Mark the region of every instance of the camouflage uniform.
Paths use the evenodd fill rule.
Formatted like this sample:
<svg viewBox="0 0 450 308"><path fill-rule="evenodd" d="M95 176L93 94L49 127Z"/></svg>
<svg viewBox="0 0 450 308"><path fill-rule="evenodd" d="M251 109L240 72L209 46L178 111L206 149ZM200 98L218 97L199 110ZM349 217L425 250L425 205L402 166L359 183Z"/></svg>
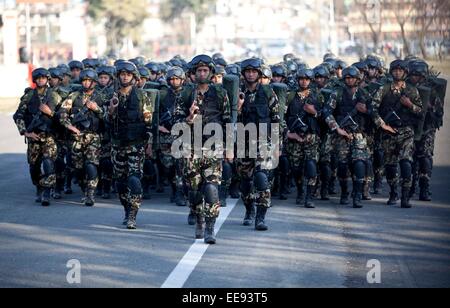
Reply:
<svg viewBox="0 0 450 308"><path fill-rule="evenodd" d="M49 88L46 88L40 95L38 90L27 89L21 98L19 106L13 117L20 134L23 136L26 132L35 132L38 136L40 141L35 141L30 139L26 140L28 144L27 155L32 182L37 188L37 202L43 201L43 205L48 205L49 201L50 189L55 186L56 178L54 167L54 163L57 157L57 147L54 134L52 118L42 114L39 110L40 104L46 104L52 111L54 116L55 107L59 104L60 97ZM36 127L36 120L42 122L43 126ZM43 165L44 173L41 175L41 164ZM44 193L43 198L41 198L41 193Z"/></svg>
<svg viewBox="0 0 450 308"><path fill-rule="evenodd" d="M85 193L85 199L86 205L93 205L95 192L98 182L98 171L101 142L101 137L99 133L104 114L104 107L105 97L95 89L91 95L84 91L71 93L67 99L63 102L59 111L60 122L64 127L74 126L80 130L81 134L79 135L72 134L71 151L71 160L73 171L77 176L81 188ZM98 104L98 109L95 111L89 110L85 105L89 100ZM85 125L77 121L78 116L83 121Z"/></svg>
<svg viewBox="0 0 450 308"><path fill-rule="evenodd" d="M386 177L391 189L389 204L395 204L398 197L397 188L399 182L398 165L400 163L402 178L402 207L409 207L409 191L412 185L411 164L413 160L414 148L414 137L415 133L414 128L422 113L422 103L417 89L401 81L398 87L393 83L389 82L379 89L373 98L375 117L375 123L378 128L386 122L398 131L395 135L387 133L382 133L382 142L384 150L384 160L386 168ZM414 106L410 109L401 105L400 99L403 96L409 97ZM394 110L401 120L391 120Z"/></svg>

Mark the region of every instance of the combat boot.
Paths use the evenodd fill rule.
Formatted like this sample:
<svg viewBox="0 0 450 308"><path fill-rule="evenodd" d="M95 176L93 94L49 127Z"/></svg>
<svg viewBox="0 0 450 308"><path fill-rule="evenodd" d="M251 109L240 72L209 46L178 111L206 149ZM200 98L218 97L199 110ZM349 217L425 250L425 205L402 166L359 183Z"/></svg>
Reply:
<svg viewBox="0 0 450 308"><path fill-rule="evenodd" d="M341 191L340 204L343 205L347 205L350 203L349 199L348 182L347 180L343 181L340 181Z"/></svg>
<svg viewBox="0 0 450 308"><path fill-rule="evenodd" d="M57 180L56 183L53 193L53 198L56 200L58 200L62 198L62 192L64 184L61 180Z"/></svg>
<svg viewBox="0 0 450 308"><path fill-rule="evenodd" d="M420 182L420 191L419 200L422 201L428 202L432 201L431 196L429 189L429 181L426 179L421 179Z"/></svg>
<svg viewBox="0 0 450 308"><path fill-rule="evenodd" d="M42 206L46 206L45 207L50 205L51 189L49 188L44 188L42 193L41 204Z"/></svg>
<svg viewBox="0 0 450 308"><path fill-rule="evenodd" d="M313 202L312 193L314 186L308 185L307 187L305 200L304 207L307 208L311 209L315 208L315 206Z"/></svg>
<svg viewBox="0 0 450 308"><path fill-rule="evenodd" d="M227 188L225 184L221 184L219 187L219 197L221 205L221 207L226 207L227 205L227 201L228 192Z"/></svg>
<svg viewBox="0 0 450 308"><path fill-rule="evenodd" d="M329 192L330 192L329 186L327 182L322 182L321 189L321 200L324 201L328 201L330 200L329 196Z"/></svg>
<svg viewBox="0 0 450 308"><path fill-rule="evenodd" d="M69 195L73 193L72 186L71 188L72 182L72 174L70 173L65 177L64 192L65 194L69 194Z"/></svg>
<svg viewBox="0 0 450 308"><path fill-rule="evenodd" d="M192 208L191 207L190 212L188 216L188 224L191 225L195 225L196 223L196 216L197 216L194 212Z"/></svg>
<svg viewBox="0 0 450 308"><path fill-rule="evenodd" d="M204 235L204 242L211 245L216 244L215 230L214 230L216 219L207 217L205 220L206 220L206 223Z"/></svg>
<svg viewBox="0 0 450 308"><path fill-rule="evenodd" d="M95 202L95 199L94 194L95 194L93 189L88 189L86 193L86 196L84 202L85 206L90 207L94 206Z"/></svg>
<svg viewBox="0 0 450 308"><path fill-rule="evenodd" d="M137 207L132 206L130 207L129 218L127 224L127 229L132 230L133 230L137 229L136 220L137 215L139 210Z"/></svg>
<svg viewBox="0 0 450 308"><path fill-rule="evenodd" d="M303 202L305 197L304 192L304 188L303 184L299 183L296 183L297 187L297 192L296 203L297 205L301 205Z"/></svg>
<svg viewBox="0 0 450 308"><path fill-rule="evenodd" d="M355 181L353 185L354 185L353 207L354 208L362 208L363 206L361 201L363 197L363 183Z"/></svg>
<svg viewBox="0 0 450 308"><path fill-rule="evenodd" d="M410 188L402 188L401 208L408 209L412 207L410 203L409 192L410 194Z"/></svg>
<svg viewBox="0 0 450 308"><path fill-rule="evenodd" d="M376 177L373 184L373 194L375 195L379 195L382 189L382 180L380 178Z"/></svg>
<svg viewBox="0 0 450 308"><path fill-rule="evenodd" d="M36 186L36 197L35 202L37 203L41 203L42 201L42 197L43 189L40 185Z"/></svg>
<svg viewBox="0 0 450 308"><path fill-rule="evenodd" d="M268 226L265 223L265 217L268 209L267 208L262 206L258 206L257 209L255 223L255 229L258 231L266 231L268 230Z"/></svg>
<svg viewBox="0 0 450 308"><path fill-rule="evenodd" d="M328 185L328 194L331 195L335 195L337 194L336 189L336 179L333 177L329 180Z"/></svg>
<svg viewBox="0 0 450 308"><path fill-rule="evenodd" d="M397 185L391 185L391 188L389 200L388 199L387 205L392 206L393 206L397 205L398 197Z"/></svg>
<svg viewBox="0 0 450 308"><path fill-rule="evenodd" d="M244 226L250 226L252 225L255 218L255 207L253 203L245 205L246 209L246 211L243 223Z"/></svg>
<svg viewBox="0 0 450 308"><path fill-rule="evenodd" d="M233 199L238 199L240 198L240 194L239 183L235 181L234 180L231 184L230 189L229 187L230 197Z"/></svg>
<svg viewBox="0 0 450 308"><path fill-rule="evenodd" d="M196 223L195 238L198 239L204 239L205 233L205 218L201 215L196 215Z"/></svg>
<svg viewBox="0 0 450 308"><path fill-rule="evenodd" d="M368 181L364 181L363 187L363 191L362 200L368 201L372 200L372 198L370 194L370 183Z"/></svg>
<svg viewBox="0 0 450 308"><path fill-rule="evenodd" d="M187 205L186 202L185 196L182 190L183 189L177 188L175 194L175 203L177 206L184 207Z"/></svg>
<svg viewBox="0 0 450 308"><path fill-rule="evenodd" d="M287 176L280 175L279 184L279 199L282 200L286 200L288 199L287 195L289 194L288 187L287 189L289 177Z"/></svg>

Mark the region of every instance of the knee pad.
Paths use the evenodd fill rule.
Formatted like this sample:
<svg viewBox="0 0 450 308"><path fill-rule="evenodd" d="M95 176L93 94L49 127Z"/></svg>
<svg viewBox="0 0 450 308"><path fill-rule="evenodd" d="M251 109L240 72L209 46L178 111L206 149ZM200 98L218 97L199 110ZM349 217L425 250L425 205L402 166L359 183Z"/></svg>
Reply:
<svg viewBox="0 0 450 308"><path fill-rule="evenodd" d="M195 206L203 203L203 197L201 193L202 192L196 191L190 191L189 194L189 201L191 205L191 206Z"/></svg>
<svg viewBox="0 0 450 308"><path fill-rule="evenodd" d="M59 157L58 157L55 162L55 172L60 174L64 172L66 166L63 158Z"/></svg>
<svg viewBox="0 0 450 308"><path fill-rule="evenodd" d="M358 160L354 162L353 166L353 170L355 177L358 180L356 181L360 181L364 180L366 173L366 165L364 161Z"/></svg>
<svg viewBox="0 0 450 308"><path fill-rule="evenodd" d="M142 194L142 189L141 180L136 176L130 176L128 179L128 188L130 192L131 195L138 195Z"/></svg>
<svg viewBox="0 0 450 308"><path fill-rule="evenodd" d="M289 162L288 157L283 155L279 159L279 168L278 168L280 176L287 176L289 172Z"/></svg>
<svg viewBox="0 0 450 308"><path fill-rule="evenodd" d="M205 202L208 204L214 204L219 202L219 195L217 185L209 183L205 185L204 190L204 194Z"/></svg>
<svg viewBox="0 0 450 308"><path fill-rule="evenodd" d="M89 163L85 165L86 173L88 180L93 180L97 178L98 174L97 166L96 166L93 164Z"/></svg>
<svg viewBox="0 0 450 308"><path fill-rule="evenodd" d="M320 164L320 171L322 180L324 180L325 181L330 179L332 175L332 170L330 164L327 162L325 162Z"/></svg>
<svg viewBox="0 0 450 308"><path fill-rule="evenodd" d="M251 180L247 179L242 179L240 183L240 191L241 191L243 195L247 195L251 193L253 184Z"/></svg>
<svg viewBox="0 0 450 308"><path fill-rule="evenodd" d="M406 160L402 160L400 163L401 176L403 179L407 179L411 177L412 175L412 165L410 161Z"/></svg>
<svg viewBox="0 0 450 308"><path fill-rule="evenodd" d="M144 171L144 176L150 177L154 176L155 172L155 167L154 169L153 162L150 160L145 160L144 164L143 173Z"/></svg>
<svg viewBox="0 0 450 308"><path fill-rule="evenodd" d="M432 169L432 160L428 158L421 158L419 162L420 164L420 172L424 174L428 174L431 173Z"/></svg>
<svg viewBox="0 0 450 308"><path fill-rule="evenodd" d="M231 164L227 162L223 162L222 179L223 182L227 183L227 182L231 181L232 177L232 168Z"/></svg>
<svg viewBox="0 0 450 308"><path fill-rule="evenodd" d="M116 181L115 184L117 193L120 195L123 195L127 193L128 191L127 185L122 181Z"/></svg>
<svg viewBox="0 0 450 308"><path fill-rule="evenodd" d="M374 159L373 163L374 165L379 167L383 165L384 155L382 150L375 150L374 153Z"/></svg>
<svg viewBox="0 0 450 308"><path fill-rule="evenodd" d="M267 191L265 190L269 189L269 181L268 177L266 173L259 171L261 172L257 172L254 177L255 177L254 184L255 182L255 187L258 192Z"/></svg>
<svg viewBox="0 0 450 308"><path fill-rule="evenodd" d="M55 173L55 166L54 161L48 158L45 158L43 161L43 170L45 175L50 175L54 173Z"/></svg>
<svg viewBox="0 0 450 308"><path fill-rule="evenodd" d="M308 160L306 163L305 170L306 168L306 177L312 179L310 178L315 178L317 175L317 169L316 162L313 160Z"/></svg>
<svg viewBox="0 0 450 308"><path fill-rule="evenodd" d="M347 163L339 163L338 166L338 173L337 173L339 178L343 179L348 178L348 176L349 168Z"/></svg>
<svg viewBox="0 0 450 308"><path fill-rule="evenodd" d="M366 168L366 176L374 177L372 176L374 176L374 172L372 160L370 159L365 162Z"/></svg>
<svg viewBox="0 0 450 308"><path fill-rule="evenodd" d="M389 181L389 179L394 179L396 178L398 173L397 166L395 165L387 165L386 168L386 177Z"/></svg>

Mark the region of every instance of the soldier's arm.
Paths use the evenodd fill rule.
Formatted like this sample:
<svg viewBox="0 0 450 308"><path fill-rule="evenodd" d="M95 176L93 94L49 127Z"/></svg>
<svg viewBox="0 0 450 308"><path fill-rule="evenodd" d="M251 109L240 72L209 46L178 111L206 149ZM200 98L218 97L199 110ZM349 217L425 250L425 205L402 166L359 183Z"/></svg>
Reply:
<svg viewBox="0 0 450 308"><path fill-rule="evenodd" d="M414 114L416 115L420 115L422 114L423 106L421 98L417 89L415 88L414 88L409 95L408 95L413 105L412 106L409 110Z"/></svg>
<svg viewBox="0 0 450 308"><path fill-rule="evenodd" d="M336 108L339 99L338 91L337 93L336 91L331 94L329 99L326 103L323 109L323 116L327 125L329 126L331 130L335 130L335 129L339 128L339 126L336 120L333 115L333 113Z"/></svg>
<svg viewBox="0 0 450 308"><path fill-rule="evenodd" d="M18 108L15 113L13 117L15 123L17 127L19 132L22 136L26 133L25 114L28 107L29 95L27 92L20 100L20 102Z"/></svg>
<svg viewBox="0 0 450 308"><path fill-rule="evenodd" d="M143 95L143 101L144 99L143 106L143 112L144 120L146 127L146 131L149 138L148 140L148 144L153 144L153 135L152 128L153 120L154 105L153 103L147 95Z"/></svg>
<svg viewBox="0 0 450 308"><path fill-rule="evenodd" d="M72 125L70 118L70 113L72 109L73 103L73 95L70 95L66 100L62 102L61 107L58 112L57 116L61 125L67 128L68 127Z"/></svg>
<svg viewBox="0 0 450 308"><path fill-rule="evenodd" d="M269 100L269 106L271 114L271 119L273 123L279 123L281 128L285 127L285 123L281 123L280 110L280 105L277 97L274 91L272 89L272 94Z"/></svg>
<svg viewBox="0 0 450 308"><path fill-rule="evenodd" d="M223 123L231 123L232 119L231 118L231 107L229 99L227 94L225 90L224 93L224 95L222 105L223 116L222 114Z"/></svg>
<svg viewBox="0 0 450 308"><path fill-rule="evenodd" d="M379 109L383 100L383 97L384 87L382 87L378 89L373 97L371 106L372 108L372 114L371 112L372 119L376 127L379 128L385 124L384 120L383 120L379 114Z"/></svg>

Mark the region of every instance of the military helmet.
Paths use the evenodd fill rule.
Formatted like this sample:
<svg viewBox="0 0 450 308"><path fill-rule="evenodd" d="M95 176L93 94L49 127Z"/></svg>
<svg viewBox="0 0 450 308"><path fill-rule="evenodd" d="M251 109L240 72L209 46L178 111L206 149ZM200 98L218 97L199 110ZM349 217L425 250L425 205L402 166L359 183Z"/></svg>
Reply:
<svg viewBox="0 0 450 308"><path fill-rule="evenodd" d="M381 63L378 58L374 57L368 57L365 62L366 62L368 69L375 69L379 70L383 67L381 67Z"/></svg>
<svg viewBox="0 0 450 308"><path fill-rule="evenodd" d="M93 69L92 68L88 68L84 70L80 73L80 81L89 80L87 79L92 80L96 82L98 82L98 76L97 72Z"/></svg>
<svg viewBox="0 0 450 308"><path fill-rule="evenodd" d="M366 73L368 71L368 67L366 61L361 61L357 62L351 65L357 68L361 73Z"/></svg>
<svg viewBox="0 0 450 308"><path fill-rule="evenodd" d="M118 68L116 67L121 63L125 62L125 60L123 59L117 59L116 61L115 59L114 65L113 63L114 67Z"/></svg>
<svg viewBox="0 0 450 308"><path fill-rule="evenodd" d="M224 59L224 57L222 53L219 52L212 55L213 62L214 61L215 63L216 59Z"/></svg>
<svg viewBox="0 0 450 308"><path fill-rule="evenodd" d="M289 61L285 63L287 69L288 75L292 76L296 74L298 70L298 65L293 61Z"/></svg>
<svg viewBox="0 0 450 308"><path fill-rule="evenodd" d="M283 57L283 61L286 63L290 61L293 61L295 59L295 55L291 53L287 53L289 54L285 54Z"/></svg>
<svg viewBox="0 0 450 308"><path fill-rule="evenodd" d="M345 61L341 60L337 60L335 63L335 67L334 65L335 70L342 69L344 69L348 67L348 65Z"/></svg>
<svg viewBox="0 0 450 308"><path fill-rule="evenodd" d="M271 67L272 71L273 77L280 77L287 78L287 74L285 66L281 64L278 64Z"/></svg>
<svg viewBox="0 0 450 308"><path fill-rule="evenodd" d="M147 61L145 57L143 56L139 56L133 59L135 64L137 67L144 66Z"/></svg>
<svg viewBox="0 0 450 308"><path fill-rule="evenodd" d="M34 70L33 70L32 74L32 78L33 82L36 82L37 79L41 77L43 77L50 78L50 74L48 70L44 68L39 68Z"/></svg>
<svg viewBox="0 0 450 308"><path fill-rule="evenodd" d="M427 77L429 74L429 68L427 63L423 61L414 61L416 62L412 62L409 66L409 75L415 76L414 75L423 77Z"/></svg>
<svg viewBox="0 0 450 308"><path fill-rule="evenodd" d="M296 76L296 78L297 80L302 79L308 79L313 80L315 76L314 73L314 71L310 69L301 69L303 70L299 70Z"/></svg>
<svg viewBox="0 0 450 308"><path fill-rule="evenodd" d="M218 58L214 60L214 64L215 62L216 66L220 66L225 67L227 66L227 63L225 59L221 58Z"/></svg>
<svg viewBox="0 0 450 308"><path fill-rule="evenodd" d="M195 71L196 71L197 68L202 66L206 66L210 68L212 74L214 74L215 65L213 59L210 57L206 55L202 54L203 55L199 55L193 58L190 63L191 65L191 69Z"/></svg>
<svg viewBox="0 0 450 308"><path fill-rule="evenodd" d="M357 68L353 66L349 66L343 70L342 75L344 79L347 78L354 78L361 79L361 74L358 68Z"/></svg>
<svg viewBox="0 0 450 308"><path fill-rule="evenodd" d="M322 65L320 65L313 69L315 78L321 77L329 79L330 78L330 74L326 66Z"/></svg>
<svg viewBox="0 0 450 308"><path fill-rule="evenodd" d="M56 78L62 81L64 77L63 71L61 69L57 68L51 68L47 71L49 71L51 78Z"/></svg>
<svg viewBox="0 0 450 308"><path fill-rule="evenodd" d="M406 61L402 60L394 60L390 65L389 73L392 74L393 70L398 69L400 69L406 72L407 75L408 71L408 64Z"/></svg>
<svg viewBox="0 0 450 308"><path fill-rule="evenodd" d="M82 60L83 65L85 69L89 68L96 69L99 65L99 61L96 59L91 58L87 58L87 59Z"/></svg>
<svg viewBox="0 0 450 308"><path fill-rule="evenodd" d="M140 78L139 77L139 73L137 68L135 64L131 62L127 61L123 61L118 64L116 69L118 78L121 72L127 72L133 74L136 79Z"/></svg>
<svg viewBox="0 0 450 308"><path fill-rule="evenodd" d="M161 72L160 68L158 64L154 62L150 62L145 65L145 66L151 73L156 74L157 74L157 75L161 73Z"/></svg>
<svg viewBox="0 0 450 308"><path fill-rule="evenodd" d="M273 75L271 68L267 66L263 66L261 70L262 72L262 76L266 78L272 79Z"/></svg>
<svg viewBox="0 0 450 308"><path fill-rule="evenodd" d="M170 63L172 67L176 67L174 66L182 68L183 66L183 64L181 60L177 58L175 58L169 61L169 63Z"/></svg>
<svg viewBox="0 0 450 308"><path fill-rule="evenodd" d="M173 78L178 78L184 80L185 80L186 76L184 71L182 68L175 66L168 70L166 77L167 82L168 82Z"/></svg>
<svg viewBox="0 0 450 308"><path fill-rule="evenodd" d="M251 69L257 70L261 75L262 73L262 64L263 66L261 59L257 58L252 58L244 60L241 64L241 73L244 74L246 70L250 70Z"/></svg>
<svg viewBox="0 0 450 308"><path fill-rule="evenodd" d="M333 75L335 74L335 66L334 66L336 62L334 59L328 58L330 59L328 59L324 62L321 64L326 67L330 74Z"/></svg>
<svg viewBox="0 0 450 308"><path fill-rule="evenodd" d="M145 78L150 79L150 71L144 66L140 66L139 68L138 66L138 71L141 78Z"/></svg>
<svg viewBox="0 0 450 308"><path fill-rule="evenodd" d="M230 75L240 76L241 74L241 67L239 65L235 64L230 64L225 67L225 69L226 73Z"/></svg>
<svg viewBox="0 0 450 308"><path fill-rule="evenodd" d="M329 52L325 54L323 58L323 61L326 61L328 59L336 59L336 55L334 53L330 52Z"/></svg>
<svg viewBox="0 0 450 308"><path fill-rule="evenodd" d="M166 75L169 69L169 65L168 65L165 63L159 63L158 66L159 64L160 73L164 75Z"/></svg>
<svg viewBox="0 0 450 308"><path fill-rule="evenodd" d="M116 74L116 68L113 66L101 66L97 68L97 72L99 76L102 75L107 75L111 77L111 78L115 78Z"/></svg>
<svg viewBox="0 0 450 308"><path fill-rule="evenodd" d="M224 67L219 65L216 65L215 67L215 71L214 75L226 75L226 72Z"/></svg>
<svg viewBox="0 0 450 308"><path fill-rule="evenodd" d="M72 60L74 61L69 62L68 65L70 69L71 70L78 69L83 70L84 68L84 66L82 62L76 60Z"/></svg>
<svg viewBox="0 0 450 308"><path fill-rule="evenodd" d="M71 74L69 66L65 64L61 64L56 67L56 68L60 69L64 77L65 76L71 76Z"/></svg>

